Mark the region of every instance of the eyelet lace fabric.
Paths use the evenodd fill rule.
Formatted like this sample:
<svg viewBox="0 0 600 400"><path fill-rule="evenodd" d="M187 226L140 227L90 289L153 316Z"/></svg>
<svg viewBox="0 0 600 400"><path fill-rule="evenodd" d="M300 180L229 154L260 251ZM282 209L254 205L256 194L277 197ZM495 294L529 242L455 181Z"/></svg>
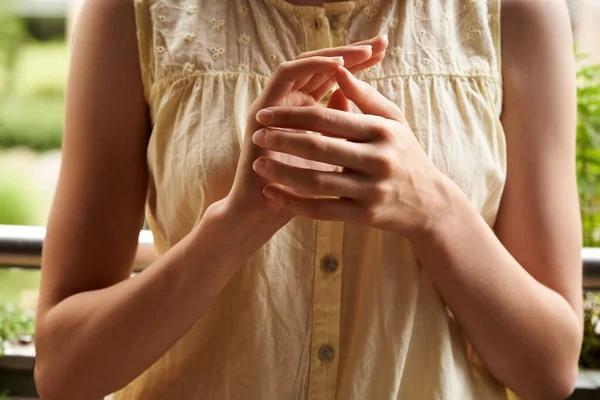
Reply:
<svg viewBox="0 0 600 400"><path fill-rule="evenodd" d="M301 52L346 44L387 33L391 42L383 62L357 74L401 108L423 149L434 164L460 187L490 226L495 220L506 176L506 147L500 119L502 96L499 12L499 0L362 0L328 3L321 7L301 7L279 0L135 0L141 68L153 128L147 151L149 179L147 215L159 255L165 252L189 233L209 205L227 195L234 179L249 108L280 63L297 57ZM507 391L487 373L411 251L410 242L398 235L366 227L296 217L280 231L240 269L198 321L162 358L114 396L116 400L191 399L462 399L507 399ZM336 271L324 273L320 263L335 258ZM318 357L324 347L332 357Z"/></svg>

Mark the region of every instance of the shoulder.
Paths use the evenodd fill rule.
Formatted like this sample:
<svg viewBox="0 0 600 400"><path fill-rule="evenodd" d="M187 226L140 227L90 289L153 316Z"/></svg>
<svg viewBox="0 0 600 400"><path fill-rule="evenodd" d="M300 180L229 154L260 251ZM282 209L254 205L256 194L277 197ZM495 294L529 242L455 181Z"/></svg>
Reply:
<svg viewBox="0 0 600 400"><path fill-rule="evenodd" d="M87 24L99 24L98 28L110 29L108 28L122 29L135 24L135 0L85 0L81 8L80 14L78 18L78 29ZM126 26L121 25L126 22Z"/></svg>
<svg viewBox="0 0 600 400"><path fill-rule="evenodd" d="M501 0L502 42L508 46L525 54L531 51L541 51L546 50L550 47L565 46L572 48L572 35L568 8L565 0Z"/></svg>
<svg viewBox="0 0 600 400"><path fill-rule="evenodd" d="M501 0L501 34L503 69L503 75L515 84L522 85L521 90L528 90L533 86L537 88L540 84L556 78L566 82L568 77L574 74L573 38L568 8L564 0Z"/></svg>

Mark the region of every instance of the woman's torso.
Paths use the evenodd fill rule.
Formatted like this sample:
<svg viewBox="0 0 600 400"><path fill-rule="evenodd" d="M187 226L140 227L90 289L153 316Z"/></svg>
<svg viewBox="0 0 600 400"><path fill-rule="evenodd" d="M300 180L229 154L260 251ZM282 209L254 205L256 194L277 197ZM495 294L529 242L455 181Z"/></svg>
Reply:
<svg viewBox="0 0 600 400"><path fill-rule="evenodd" d="M427 156L464 191L490 226L494 223L505 180L505 141L499 118L502 102L499 41L499 0L468 0L346 1L318 7L299 7L279 0L135 0L143 78L153 126L147 154L150 176L147 215L160 255L188 234L210 204L226 196L232 184L244 132L247 110L280 62L295 58L300 52L351 43L387 32L391 43L383 62L358 75L400 106ZM117 400L150 399L506 399L506 392L483 368L413 254L409 241L397 234L339 222L316 221L298 217L283 228L239 270L214 303L185 336L155 364L115 396Z"/></svg>

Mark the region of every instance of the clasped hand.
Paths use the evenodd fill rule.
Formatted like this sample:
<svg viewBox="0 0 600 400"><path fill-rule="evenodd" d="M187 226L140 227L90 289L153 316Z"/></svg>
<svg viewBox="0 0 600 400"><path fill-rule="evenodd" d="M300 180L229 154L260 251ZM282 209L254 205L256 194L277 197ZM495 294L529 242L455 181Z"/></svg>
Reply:
<svg viewBox="0 0 600 400"><path fill-rule="evenodd" d="M253 143L263 149L329 165L342 167L341 171L324 168L315 169L292 165L267 155L258 157L253 164L254 171L267 181L262 193L276 206L293 214L321 220L340 220L409 235L426 229L445 207L446 188L447 180L428 158L422 149L399 108L368 84L357 79L344 67L339 67L334 75L340 88L331 97L340 109L316 106L281 106L264 108L256 114L256 119L264 126L252 135ZM350 101L354 102L363 114L350 112Z"/></svg>

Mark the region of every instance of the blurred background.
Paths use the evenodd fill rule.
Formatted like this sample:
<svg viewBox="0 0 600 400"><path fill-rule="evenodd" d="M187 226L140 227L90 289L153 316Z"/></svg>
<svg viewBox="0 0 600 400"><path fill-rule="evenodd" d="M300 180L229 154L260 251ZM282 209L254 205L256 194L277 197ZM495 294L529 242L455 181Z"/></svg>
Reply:
<svg viewBox="0 0 600 400"><path fill-rule="evenodd" d="M69 38L81 0L0 0L0 242L22 237L35 241L44 235L43 228L25 229L13 226L44 226L56 184L60 163L65 90L69 60ZM600 247L600 66L600 9L600 0L569 0L569 5L572 21L579 70L578 105L578 139L577 168L585 243L589 254L597 254L593 248ZM27 386L28 369L23 367L22 374L16 373L14 365L5 361L11 356L33 359L33 351L30 344L33 333L33 319L39 283L39 270L35 268L14 268L13 264L0 267L0 354L5 353L5 357L0 358L0 399L4 390L10 390L12 395L36 397ZM586 291L586 336L580 364L583 368L600 369L600 297L591 284ZM600 374L595 383L584 382L579 385L600 388ZM600 399L600 392L596 391L593 398Z"/></svg>

